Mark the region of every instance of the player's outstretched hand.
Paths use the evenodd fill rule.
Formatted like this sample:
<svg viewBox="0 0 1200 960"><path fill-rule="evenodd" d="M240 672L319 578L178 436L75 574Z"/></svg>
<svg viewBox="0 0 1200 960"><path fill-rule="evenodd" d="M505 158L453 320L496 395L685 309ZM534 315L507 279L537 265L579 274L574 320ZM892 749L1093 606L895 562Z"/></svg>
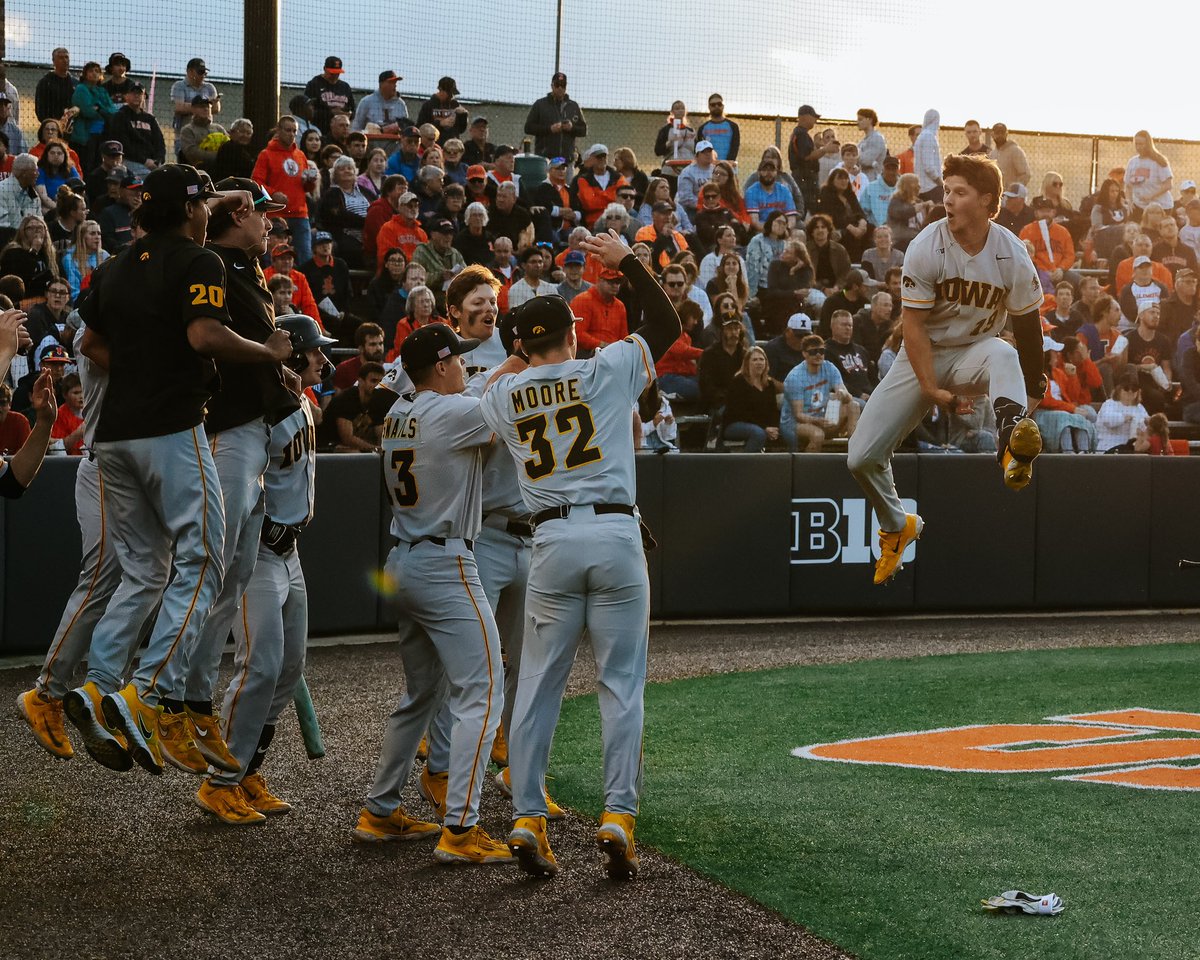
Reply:
<svg viewBox="0 0 1200 960"><path fill-rule="evenodd" d="M618 269L622 260L630 254L631 250L621 239L617 233L611 229L606 232L597 234L583 241L581 245L585 251L599 258L607 269Z"/></svg>
<svg viewBox="0 0 1200 960"><path fill-rule="evenodd" d="M275 329L265 342L264 345L274 360L282 361L288 358L292 353L291 339L289 333L282 329Z"/></svg>
<svg viewBox="0 0 1200 960"><path fill-rule="evenodd" d="M52 376L48 365L46 365L32 387L30 397L37 421L45 423L52 423L57 415L57 405Z"/></svg>

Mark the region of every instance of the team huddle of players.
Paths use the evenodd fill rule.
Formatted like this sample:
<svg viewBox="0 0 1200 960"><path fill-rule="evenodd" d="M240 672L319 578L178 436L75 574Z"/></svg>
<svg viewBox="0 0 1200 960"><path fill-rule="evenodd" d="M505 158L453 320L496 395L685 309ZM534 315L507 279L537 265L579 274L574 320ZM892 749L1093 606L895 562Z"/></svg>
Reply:
<svg viewBox="0 0 1200 960"><path fill-rule="evenodd" d="M552 877L558 870L546 824L563 813L546 792L546 771L565 686L585 630L595 652L604 749L605 804L596 838L612 878L634 877L650 590L635 496L632 410L654 378L654 365L680 336L679 318L658 282L614 233L587 239L585 252L627 277L643 307L643 327L586 360L577 360L574 316L560 296L534 298L498 321L494 275L477 265L459 272L445 290L451 322L417 328L369 406L380 431L394 545L385 568L399 606L405 693L388 720L375 775L352 835L363 843L438 837L434 858L443 863L516 863L528 874ZM84 543L83 571L36 684L17 705L42 745L60 758L73 755L62 715L76 727L90 756L109 768L161 771L164 761L205 777L195 801L227 824L253 824L290 810L258 772L281 712L301 681L307 630L306 594L296 544L313 511L315 467L313 408L302 392L329 372L322 347L331 343L307 316L275 319L258 264L277 203L254 181L230 178L217 186L187 165L167 165L146 177L136 243L95 272L78 340L90 455L80 466L75 493ZM994 162L956 155L945 162L946 217L917 235L904 265L904 350L864 410L847 458L882 522L876 584L892 578L924 521L903 511L890 471L892 451L933 404L953 404L957 394L991 394L1005 483L1017 490L1027 485L1042 443L1029 412L1044 386L1038 318L1041 290L1026 250L990 223L1002 190ZM495 782L513 801L512 825L503 842L479 826L479 799L490 759L502 768ZM427 760L415 788L436 811L440 824L411 817L401 801L424 741ZM216 716L212 695L225 638L232 627L236 642L234 677ZM72 689L68 680L86 658L87 681ZM1016 347L998 338L1010 314ZM948 291L993 290L987 298Z"/></svg>

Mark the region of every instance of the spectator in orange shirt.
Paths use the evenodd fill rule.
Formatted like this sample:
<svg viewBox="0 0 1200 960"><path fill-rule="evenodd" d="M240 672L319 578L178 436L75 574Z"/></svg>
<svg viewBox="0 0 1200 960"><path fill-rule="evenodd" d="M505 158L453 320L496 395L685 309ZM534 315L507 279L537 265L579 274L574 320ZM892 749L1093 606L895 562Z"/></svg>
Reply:
<svg viewBox="0 0 1200 960"><path fill-rule="evenodd" d="M83 407L84 401L84 394L80 378L75 374L68 374L63 379L61 385L64 401L58 408L57 416L51 431L51 440L61 440L67 455L81 455L84 431Z"/></svg>
<svg viewBox="0 0 1200 960"><path fill-rule="evenodd" d="M1144 234L1139 234L1132 242L1130 255L1117 264L1113 285L1110 291L1116 297L1133 281L1134 261L1140 256L1151 257L1153 246L1151 238ZM1151 279L1160 283L1166 288L1168 295L1173 292L1174 283L1171 271L1161 263L1153 262L1152 267Z"/></svg>
<svg viewBox="0 0 1200 960"><path fill-rule="evenodd" d="M294 286L293 303L298 311L309 316L321 325L317 304L306 279L302 273L294 269L296 261L296 251L286 244L278 244L271 251L272 265L264 271L264 278L267 282L275 275L289 276Z"/></svg>
<svg viewBox="0 0 1200 960"><path fill-rule="evenodd" d="M318 174L296 142L298 126L296 119L288 114L278 119L275 135L259 155L254 167L252 178L272 194L275 200L287 204L281 215L287 222L301 263L311 259L311 226L308 216L308 195L316 189Z"/></svg>
<svg viewBox="0 0 1200 960"><path fill-rule="evenodd" d="M915 173L915 163L913 146L922 129L921 125L913 125L908 128L908 135L910 139L910 147L898 155L899 165L899 171L901 175Z"/></svg>
<svg viewBox="0 0 1200 960"><path fill-rule="evenodd" d="M363 262L368 265L372 262L379 263L376 243L378 235L383 225L399 212L399 198L408 192L406 179L400 175L393 174L385 177L382 183L380 196L369 205L363 229ZM385 255L389 248L384 248Z"/></svg>
<svg viewBox="0 0 1200 960"><path fill-rule="evenodd" d="M683 234L673 228L672 221L675 206L669 201L661 200L654 203L652 210L652 224L637 231L635 242L643 242L651 247L652 261L661 268L666 266L676 254L688 249L688 243Z"/></svg>
<svg viewBox="0 0 1200 960"><path fill-rule="evenodd" d="M419 245L428 241L428 236L418 222L420 207L420 201L416 194L410 191L401 194L397 201L395 215L381 226L376 238L376 251L377 267L381 267L386 251L393 248L401 248L407 258L411 260L414 252Z"/></svg>
<svg viewBox="0 0 1200 960"><path fill-rule="evenodd" d="M1036 267L1047 272L1054 283L1064 280L1071 284L1073 289L1077 288L1081 277L1074 269L1075 259L1075 248L1070 234L1066 227L1054 222L1056 209L1052 200L1043 196L1034 199L1033 206L1035 220L1020 230L1019 237L1032 243L1034 247L1033 261Z"/></svg>
<svg viewBox="0 0 1200 960"><path fill-rule="evenodd" d="M570 190L571 206L582 214L584 225L592 229L608 204L618 202L617 187L628 183L615 169L607 165L608 149L602 144L593 144L586 153L583 161L587 168L580 173L571 184Z"/></svg>
<svg viewBox="0 0 1200 960"><path fill-rule="evenodd" d="M1052 374L1061 387L1064 398L1077 405L1077 412L1093 423L1096 421L1096 411L1091 405L1103 389L1103 379L1097 366L1091 359L1087 348L1083 342L1073 337L1066 340L1062 355L1063 363L1055 367Z"/></svg>
<svg viewBox="0 0 1200 960"><path fill-rule="evenodd" d="M619 270L603 269L592 287L575 297L571 303L571 309L576 318L576 334L580 351L594 351L611 343L619 342L629 335L627 312L624 304L617 297L623 276Z"/></svg>
<svg viewBox="0 0 1200 960"><path fill-rule="evenodd" d="M698 378L697 363L704 350L693 345L691 334L699 330L703 316L700 306L690 299L681 303L678 309L682 329L679 337L656 364L656 372L661 391L668 396L689 402L698 402L701 396Z"/></svg>

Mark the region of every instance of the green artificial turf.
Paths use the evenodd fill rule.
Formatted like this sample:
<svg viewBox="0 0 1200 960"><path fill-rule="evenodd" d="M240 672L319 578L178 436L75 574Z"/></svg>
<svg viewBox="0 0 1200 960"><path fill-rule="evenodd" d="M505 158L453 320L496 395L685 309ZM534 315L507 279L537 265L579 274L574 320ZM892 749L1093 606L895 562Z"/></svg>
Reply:
<svg viewBox="0 0 1200 960"><path fill-rule="evenodd" d="M1154 791L1054 780L1055 774L970 774L821 762L791 756L792 747L857 737L981 723L1037 723L1049 716L1137 706L1200 713L1200 646L1168 646L943 656L717 676L648 686L643 797L637 839L765 904L866 960L1019 958L1023 960L1200 959L1200 793ZM602 806L599 719L594 695L565 703L552 758L555 798L598 816ZM993 916L980 909L980 899L1013 888L1061 895L1068 907L1059 917Z"/></svg>

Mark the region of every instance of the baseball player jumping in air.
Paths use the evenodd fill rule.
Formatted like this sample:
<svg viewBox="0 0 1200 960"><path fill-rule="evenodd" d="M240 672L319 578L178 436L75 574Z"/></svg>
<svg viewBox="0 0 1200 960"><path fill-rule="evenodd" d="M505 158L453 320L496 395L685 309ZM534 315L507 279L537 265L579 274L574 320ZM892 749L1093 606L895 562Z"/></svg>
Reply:
<svg viewBox="0 0 1200 960"><path fill-rule="evenodd" d="M297 548L298 537L312 517L315 490L316 444L311 402L301 394L300 407L271 429L269 466L264 476L265 509L256 564L241 600L241 615L234 620L235 651L234 672L222 705L222 734L241 773L216 770L195 795L198 804L228 824L239 825L262 823L267 817L289 813L291 805L272 794L259 770L274 735L277 719L292 697L303 670L308 628L307 590ZM287 365L299 375L299 389L315 386L334 371L321 349L337 342L322 334L313 318L299 314L277 318L276 325L291 335L295 351Z"/></svg>
<svg viewBox="0 0 1200 960"><path fill-rule="evenodd" d="M518 483L515 462L503 444L496 443L486 452L483 476L483 525L475 541L474 553L481 582L497 622L504 662L504 700L501 722L492 745L491 758L501 769L494 780L507 797L512 795L505 732L510 727L525 629L525 599L531 549L532 528ZM447 287L447 309L462 338L480 340L480 345L463 356L472 390L483 388L490 370L503 363L509 353L496 325L498 282L488 269L474 265L463 269ZM440 709L429 731L428 761L418 783L421 794L443 814L452 714L447 704ZM547 795L548 819L561 819L566 813Z"/></svg>
<svg viewBox="0 0 1200 960"><path fill-rule="evenodd" d="M205 425L225 512L224 575L220 591L194 643L184 648L179 684L162 702L164 713L160 727L164 757L178 768L203 775L210 764L219 771L238 772L238 766L222 738L211 700L221 657L237 612L237 607L255 566L263 520L263 473L267 470L272 426L295 411L299 403L286 385L281 363L233 363L217 360L220 388L207 405ZM276 330L273 303L258 262L268 243L271 213L284 209L261 185L248 178L230 177L217 184L217 190L245 192L253 204L242 211L217 211L209 222L207 247L224 262L227 306L232 331L249 340L263 344Z"/></svg>
<svg viewBox="0 0 1200 960"><path fill-rule="evenodd" d="M1006 486L1019 491L1032 480L1032 463L1042 448L1040 433L1031 415L1045 389L1039 309L1044 299L1038 275L1020 239L990 219L998 212L1002 187L1000 172L994 161L974 155L950 155L943 168L946 217L927 226L912 240L903 259L903 346L894 365L870 397L849 443L848 467L863 488L880 521L880 556L875 568L874 583L886 583L900 568L902 555L909 544L920 537L924 523L919 515L905 513L894 483L890 460L897 445L917 426L933 405L952 408L958 396L988 395L994 409L998 434L998 455ZM1016 350L999 337L1010 317Z"/></svg>
<svg viewBox="0 0 1200 960"><path fill-rule="evenodd" d="M402 611L400 645L406 680L406 693L388 721L375 777L352 837L363 842L416 839L438 833L438 826L407 817L399 796L413 766L419 742L448 692L453 717L443 826L434 857L441 863L511 863L509 848L488 836L477 821L482 782L502 705L501 654L497 627L477 570L472 548L481 526L483 459L493 433L483 420L478 398L465 395L466 379L462 355L480 346L479 340L461 340L449 326L438 323L419 328L404 341L400 360L415 389L400 396L385 419L382 440L384 477L393 513L392 532L398 541L385 563ZM523 369L523 360L508 358L492 375Z"/></svg>
<svg viewBox="0 0 1200 960"><path fill-rule="evenodd" d="M104 480L100 465L92 452L96 427L108 380L107 372L80 352L85 327L81 322L74 339L74 352L84 395L84 455L78 466L75 484L77 520L81 533L82 561L78 583L68 599L34 687L18 696L18 708L40 744L53 755L67 759L75 754L64 724L63 698L70 689L69 681L89 650L93 632L123 577L110 526L106 521L103 492ZM119 734L85 741L85 747L102 765L119 770L127 770L133 765L124 740ZM163 568L169 568L169 555L164 549L160 561ZM148 618L142 629L152 622ZM123 677L130 671L127 664Z"/></svg>
<svg viewBox="0 0 1200 960"><path fill-rule="evenodd" d="M147 175L135 221L147 234L97 269L80 312L86 327L81 343L82 354L109 373L109 384L96 426L94 450L104 477L104 510L122 565L122 582L92 634L86 683L63 697L67 716L80 730L92 756L119 769L124 765L112 731L120 731L133 760L154 774L163 770L158 733L161 699L176 688L183 648L194 641L221 586L224 516L215 468L202 423L216 373L213 360L266 364L291 355L288 334L277 330L263 344L247 340L231 330L226 304L225 268L219 256L203 247L211 207L242 210L254 203L246 193L218 194L204 174L189 165L166 164ZM120 687L142 624L162 601L146 650L129 684ZM171 561L176 575L167 583Z"/></svg>
<svg viewBox="0 0 1200 960"><path fill-rule="evenodd" d="M681 334L679 317L657 281L612 231L586 240L583 248L629 278L644 307L645 322L632 336L604 348L591 360L576 360L575 319L567 302L558 296L537 297L513 311L517 337L531 364L526 371L493 379L483 398L483 415L513 455L524 501L533 511L534 536L527 592L527 624L509 741L514 820L507 842L525 872L550 877L559 870L547 838L545 775L565 687L583 632L588 631L595 654L604 748L605 808L595 840L606 855L609 877L633 878L639 869L634 837L640 781L649 608L649 582L635 501L635 455L631 437L631 413L639 396L655 378L654 365Z"/></svg>

